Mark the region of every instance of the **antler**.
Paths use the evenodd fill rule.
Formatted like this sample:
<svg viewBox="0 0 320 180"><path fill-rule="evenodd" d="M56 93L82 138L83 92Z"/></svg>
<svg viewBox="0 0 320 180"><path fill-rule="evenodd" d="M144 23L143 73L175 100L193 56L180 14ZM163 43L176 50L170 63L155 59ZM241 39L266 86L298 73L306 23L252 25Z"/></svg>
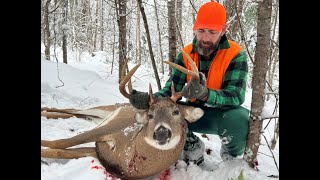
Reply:
<svg viewBox="0 0 320 180"><path fill-rule="evenodd" d="M191 67L192 71L189 70L184 67L181 66L172 62L166 61L164 61L165 63L170 65L170 66L175 68L186 74L191 75L189 76L193 76L197 79L200 80L199 73L198 69L195 63L190 57L187 53L182 50L182 53L187 57L187 61L188 60Z"/></svg>
<svg viewBox="0 0 320 180"><path fill-rule="evenodd" d="M180 98L182 97L182 96L181 92L176 92L174 87L174 83L172 80L171 89L172 94L170 98L175 102Z"/></svg>
<svg viewBox="0 0 320 180"><path fill-rule="evenodd" d="M182 53L187 57L187 61L188 60L192 70L191 71L179 65L168 61L164 61L164 63L171 65L170 66L175 68L179 70L184 73L194 77L198 80L200 80L199 73L198 69L195 63L190 57L187 53L182 50ZM135 72L141 64L137 64L134 68L132 68L119 84L119 89L122 95L129 99L130 98L130 94L126 91L125 86L127 82L131 79L131 77ZM183 97L182 96L181 92L176 92L174 88L174 84L172 81L171 90L172 94L171 98L175 103L179 98ZM152 100L148 103L152 102L153 98L152 97L152 91L150 83L149 85L149 90L150 100Z"/></svg>
<svg viewBox="0 0 320 180"><path fill-rule="evenodd" d="M149 105L151 105L154 101L152 87L150 82L149 84Z"/></svg>
<svg viewBox="0 0 320 180"><path fill-rule="evenodd" d="M129 81L131 77L135 72L141 64L137 64L134 68L129 71L128 73L123 79L120 83L119 86L120 93L124 96L129 99L130 98L130 94L126 91L125 86L128 81Z"/></svg>
<svg viewBox="0 0 320 180"><path fill-rule="evenodd" d="M194 77L198 80L200 80L199 73L198 69L195 63L190 57L187 53L182 50L182 53L187 57L187 61L188 60L192 70L191 71L186 68L174 63L168 61L164 61L164 62L172 67L173 67L179 70L184 73ZM182 96L181 92L176 92L174 87L174 83L172 80L171 89L172 94L170 98L175 102L180 98L182 97Z"/></svg>

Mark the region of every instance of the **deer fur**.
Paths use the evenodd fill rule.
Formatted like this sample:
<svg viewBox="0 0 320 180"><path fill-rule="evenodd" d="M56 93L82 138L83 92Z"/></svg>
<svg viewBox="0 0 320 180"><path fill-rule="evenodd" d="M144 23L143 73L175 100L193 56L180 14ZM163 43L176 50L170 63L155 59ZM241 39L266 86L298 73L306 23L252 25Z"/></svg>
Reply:
<svg viewBox="0 0 320 180"><path fill-rule="evenodd" d="M151 87L149 93L149 108L146 110L139 110L130 105L124 105L117 107L109 118L105 119L104 123L93 129L70 138L54 140L41 140L41 156L49 158L61 158L68 159L89 156L97 157L108 172L117 177L123 179L138 179L153 176L165 170L176 162L181 154L186 140L187 122L185 121L193 122L199 119L205 113L201 109L176 103L177 97L166 97L153 99ZM84 118L91 118L104 119L106 114L111 112L105 107L97 107L85 110L65 109L56 109L42 108L42 116L52 117L49 113L54 113L59 114L64 117L73 116ZM75 148L73 146L90 142L95 142L95 147L87 147ZM125 97L131 97L123 89L123 84L120 83L119 89ZM172 92L174 96L180 93ZM122 81L128 81L128 77L127 79ZM133 74L136 68L130 76Z"/></svg>

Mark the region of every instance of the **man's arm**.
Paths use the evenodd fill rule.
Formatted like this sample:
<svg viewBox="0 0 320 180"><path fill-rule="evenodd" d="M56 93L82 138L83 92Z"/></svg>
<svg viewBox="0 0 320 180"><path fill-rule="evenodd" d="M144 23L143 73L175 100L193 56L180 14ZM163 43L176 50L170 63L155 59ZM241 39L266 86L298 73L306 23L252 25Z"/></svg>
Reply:
<svg viewBox="0 0 320 180"><path fill-rule="evenodd" d="M206 104L213 107L232 106L238 106L242 104L244 102L245 98L245 94L246 86L248 71L247 57L244 51L243 50L239 52L239 53L230 63L225 73L223 82L220 90L215 90L209 89L209 92Z"/></svg>

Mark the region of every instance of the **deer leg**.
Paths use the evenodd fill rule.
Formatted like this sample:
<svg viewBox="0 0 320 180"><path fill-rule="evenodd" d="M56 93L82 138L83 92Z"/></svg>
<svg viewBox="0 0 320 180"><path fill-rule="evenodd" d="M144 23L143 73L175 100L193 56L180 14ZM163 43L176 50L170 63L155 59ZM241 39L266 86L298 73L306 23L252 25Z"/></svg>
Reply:
<svg viewBox="0 0 320 180"><path fill-rule="evenodd" d="M63 113L55 112L50 112L42 111L41 114L41 116L43 116L47 118L48 119L59 119L57 118L67 119L75 116L79 118L83 118L82 117L74 115L74 114Z"/></svg>
<svg viewBox="0 0 320 180"><path fill-rule="evenodd" d="M41 116L43 116L47 118L48 119L55 119L62 118L64 119L69 118L74 116L78 118L91 119L91 118L98 119L103 119L111 113L111 112L116 110L117 108L125 106L130 105L129 103L118 103L118 104L102 106L99 106L87 109L82 110L76 109L63 109L51 108L45 107L41 108Z"/></svg>
<svg viewBox="0 0 320 180"><path fill-rule="evenodd" d="M85 157L89 156L93 157L97 157L95 149L95 147L81 147L83 148L65 149L41 149L41 157L52 158L67 159L71 159Z"/></svg>

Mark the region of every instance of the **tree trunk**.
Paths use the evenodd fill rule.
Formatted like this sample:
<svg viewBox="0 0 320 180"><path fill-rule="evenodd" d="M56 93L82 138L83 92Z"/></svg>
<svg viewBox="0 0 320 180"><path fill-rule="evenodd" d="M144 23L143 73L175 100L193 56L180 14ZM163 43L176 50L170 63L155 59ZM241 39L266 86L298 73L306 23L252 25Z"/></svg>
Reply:
<svg viewBox="0 0 320 180"><path fill-rule="evenodd" d="M279 136L279 117L276 123L275 128L274 135L271 141L271 148L273 151L276 145L277 141L277 140Z"/></svg>
<svg viewBox="0 0 320 180"><path fill-rule="evenodd" d="M176 16L177 25L180 29L182 32L182 7L183 9L182 4L183 0L176 0L176 8L175 6L176 10L176 14L175 18Z"/></svg>
<svg viewBox="0 0 320 180"><path fill-rule="evenodd" d="M184 45L181 33L182 31L182 0L176 0L176 14L175 19L176 29L177 33L176 36L179 37L180 47L183 48L184 46Z"/></svg>
<svg viewBox="0 0 320 180"><path fill-rule="evenodd" d="M136 39L137 37L136 43L137 41L136 50L136 63L139 63L140 65L141 61L141 44L140 29L140 9L137 9L137 19L136 34Z"/></svg>
<svg viewBox="0 0 320 180"><path fill-rule="evenodd" d="M113 31L113 36L112 51L112 60L111 69L111 73L112 75L114 65L114 61L115 57L114 59L115 50L116 36L115 31ZM115 29L115 24L113 20L112 24L113 24L113 29ZM113 14L113 18L114 20L114 16L116 16L116 14ZM120 64L119 67L120 69ZM120 79L120 76L119 77Z"/></svg>
<svg viewBox="0 0 320 180"><path fill-rule="evenodd" d="M104 49L104 17L103 19L104 15L104 3L103 5L104 0L101 0L100 13L100 29L99 27L100 31L100 51L103 51Z"/></svg>
<svg viewBox="0 0 320 180"><path fill-rule="evenodd" d="M229 24L227 24L229 30L227 34L228 38L234 40L238 42L240 42L241 38L241 35L238 34L240 33L239 26L239 19L235 17L238 10L238 14L242 15L242 11L244 2L243 0L236 1L232 0L226 0L226 4L227 16L229 20Z"/></svg>
<svg viewBox="0 0 320 180"><path fill-rule="evenodd" d="M47 0L45 4L44 11L44 19L45 29L44 34L45 32L45 40L44 44L45 48L45 58L46 60L50 60L50 47L51 45L49 24L49 7L51 0Z"/></svg>
<svg viewBox="0 0 320 180"><path fill-rule="evenodd" d="M176 57L176 49L177 51L176 45L177 41L176 40L176 32L175 15L175 0L171 0L167 2L168 12L168 20L169 38L169 60L170 62L174 62ZM171 75L171 66L169 69L169 75Z"/></svg>
<svg viewBox="0 0 320 180"><path fill-rule="evenodd" d="M192 22L193 25L195 23L195 19L197 14L197 10L196 10L194 5L193 2L194 1L189 0L188 13L191 14ZM185 33L185 37L187 37L187 36L186 32L188 31L184 31ZM195 36L195 33L193 33L193 36ZM192 29L192 26L191 27Z"/></svg>
<svg viewBox="0 0 320 180"><path fill-rule="evenodd" d="M259 1L258 6L257 35L257 41L255 55L255 59L253 71L252 88L252 100L251 104L250 125L250 130L248 135L248 139L244 158L248 163L250 167L255 168L258 164L257 158L257 154L260 144L260 140L263 121L261 120L262 112L264 106L265 98L265 92L266 78L268 57L267 56L270 46L270 38L271 20L272 0L267 0L263 1Z"/></svg>
<svg viewBox="0 0 320 180"><path fill-rule="evenodd" d="M63 27L62 34L63 34L62 41L63 58L63 63L67 64L67 36L66 29L67 28ZM68 0L64 0L63 15L63 25L66 26L67 24L68 7Z"/></svg>
<svg viewBox="0 0 320 180"><path fill-rule="evenodd" d="M157 70L157 69L154 58L151 42L149 30L146 16L144 10L143 6L142 8L142 3L141 1L143 0L137 0L139 8L141 12L142 17L144 22L144 25L147 37L148 46L151 59L152 64L154 71L154 72L158 87L158 91L159 90L161 89L161 85Z"/></svg>
<svg viewBox="0 0 320 180"><path fill-rule="evenodd" d="M96 8L94 24L93 40L93 51L96 51L97 50L96 46L97 48L97 40L98 28L98 24L99 10L100 6L99 5L99 1L101 0L96 0Z"/></svg>
<svg viewBox="0 0 320 180"><path fill-rule="evenodd" d="M159 24L159 20L158 16L157 7L156 0L154 0L155 13L156 17L157 25L158 37L160 52L161 69L161 73L164 74L164 69L163 58L162 45L161 40L161 36Z"/></svg>
<svg viewBox="0 0 320 180"><path fill-rule="evenodd" d="M272 90L273 92L272 88L275 77L275 71L277 67L277 64L279 60L278 54L279 50L279 47L276 47L277 48L272 49L273 53L269 60L270 64L269 62L268 68L269 66L268 73L268 81L271 87L268 86L271 92ZM270 94L267 95L267 100L269 100L270 96ZM277 43L279 43L279 37L278 35ZM274 46L271 45L271 47L275 47ZM274 44L273 42L272 44Z"/></svg>
<svg viewBox="0 0 320 180"><path fill-rule="evenodd" d="M128 1L124 0L115 0L117 19L119 31L119 82L118 80L119 84L125 75L121 73L125 72L123 69L126 62L126 2Z"/></svg>
<svg viewBox="0 0 320 180"><path fill-rule="evenodd" d="M278 12L279 14L278 5L278 0L274 0L276 4L272 7L276 7L274 9L274 14L272 18L273 21L272 24L273 25L271 39L275 40L275 38L277 42L275 43L271 43L271 51L270 51L268 67L269 67L268 72L268 82L269 82L271 87L273 86L274 74L278 60L278 54L279 46L278 48L279 41L279 37L280 36L276 37L276 33L278 30ZM270 96L268 94L267 99L268 101Z"/></svg>

